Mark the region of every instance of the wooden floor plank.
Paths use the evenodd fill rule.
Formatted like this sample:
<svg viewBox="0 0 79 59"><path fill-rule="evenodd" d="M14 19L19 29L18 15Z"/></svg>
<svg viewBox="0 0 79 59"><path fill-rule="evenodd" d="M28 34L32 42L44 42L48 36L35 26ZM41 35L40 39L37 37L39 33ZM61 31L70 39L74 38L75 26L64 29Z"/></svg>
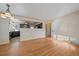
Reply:
<svg viewBox="0 0 79 59"><path fill-rule="evenodd" d="M64 41L56 40L52 38L41 38L37 39L25 41L19 42L20 41L12 43L3 45L0 45L0 56L12 56L10 55L15 56L29 56L27 55L32 56L78 56L79 54L79 46L77 46L71 43Z"/></svg>

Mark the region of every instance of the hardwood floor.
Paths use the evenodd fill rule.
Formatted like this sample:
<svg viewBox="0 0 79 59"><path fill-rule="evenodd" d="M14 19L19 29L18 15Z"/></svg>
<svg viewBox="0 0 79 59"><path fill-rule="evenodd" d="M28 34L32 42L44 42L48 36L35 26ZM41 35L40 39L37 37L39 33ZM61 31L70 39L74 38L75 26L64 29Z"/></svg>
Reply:
<svg viewBox="0 0 79 59"><path fill-rule="evenodd" d="M11 44L12 43L19 42L20 41L20 37L13 37L15 38L10 39Z"/></svg>
<svg viewBox="0 0 79 59"><path fill-rule="evenodd" d="M72 55L76 56L79 55L79 46L77 46L65 41L54 40L53 38L39 38L41 39L37 39L25 41L19 42L20 41L12 43L3 45L0 45L0 55L3 56L12 56L10 55L15 56L74 56Z"/></svg>

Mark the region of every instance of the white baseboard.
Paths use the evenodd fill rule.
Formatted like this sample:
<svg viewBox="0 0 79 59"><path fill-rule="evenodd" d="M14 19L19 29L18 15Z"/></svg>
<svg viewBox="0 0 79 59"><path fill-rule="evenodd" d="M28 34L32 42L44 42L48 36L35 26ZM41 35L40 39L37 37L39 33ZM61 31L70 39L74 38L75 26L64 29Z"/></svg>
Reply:
<svg viewBox="0 0 79 59"><path fill-rule="evenodd" d="M41 38L45 38L45 36L41 37L40 37L29 39L25 38L27 39L23 38L21 38L20 41L24 41L36 39Z"/></svg>
<svg viewBox="0 0 79 59"><path fill-rule="evenodd" d="M5 42L3 42L1 43L0 41L0 45L6 44L9 44L9 41Z"/></svg>

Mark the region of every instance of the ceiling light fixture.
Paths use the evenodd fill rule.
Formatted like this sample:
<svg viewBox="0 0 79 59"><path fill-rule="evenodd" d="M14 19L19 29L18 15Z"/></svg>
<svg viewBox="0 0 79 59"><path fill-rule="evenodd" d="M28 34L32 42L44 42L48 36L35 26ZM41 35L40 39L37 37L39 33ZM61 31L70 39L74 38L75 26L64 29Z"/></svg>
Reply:
<svg viewBox="0 0 79 59"><path fill-rule="evenodd" d="M14 19L14 17L11 13L9 7L10 9L10 5L8 4L6 4L7 8L5 12L2 12L1 10L0 15L1 18L5 18Z"/></svg>

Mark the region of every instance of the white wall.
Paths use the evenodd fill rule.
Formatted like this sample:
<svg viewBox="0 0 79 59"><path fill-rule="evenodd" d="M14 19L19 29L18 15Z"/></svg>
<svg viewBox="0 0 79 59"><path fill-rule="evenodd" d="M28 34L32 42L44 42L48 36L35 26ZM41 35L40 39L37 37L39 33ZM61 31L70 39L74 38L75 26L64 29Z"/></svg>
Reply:
<svg viewBox="0 0 79 59"><path fill-rule="evenodd" d="M9 42L9 21L5 19L1 19L0 17L0 44L10 43Z"/></svg>
<svg viewBox="0 0 79 59"><path fill-rule="evenodd" d="M53 20L52 29L52 35L55 34L66 35L71 36L76 38L76 40L74 42L76 41L79 45L79 11L75 11L77 12L74 12L64 16L57 19L56 18L54 22Z"/></svg>

